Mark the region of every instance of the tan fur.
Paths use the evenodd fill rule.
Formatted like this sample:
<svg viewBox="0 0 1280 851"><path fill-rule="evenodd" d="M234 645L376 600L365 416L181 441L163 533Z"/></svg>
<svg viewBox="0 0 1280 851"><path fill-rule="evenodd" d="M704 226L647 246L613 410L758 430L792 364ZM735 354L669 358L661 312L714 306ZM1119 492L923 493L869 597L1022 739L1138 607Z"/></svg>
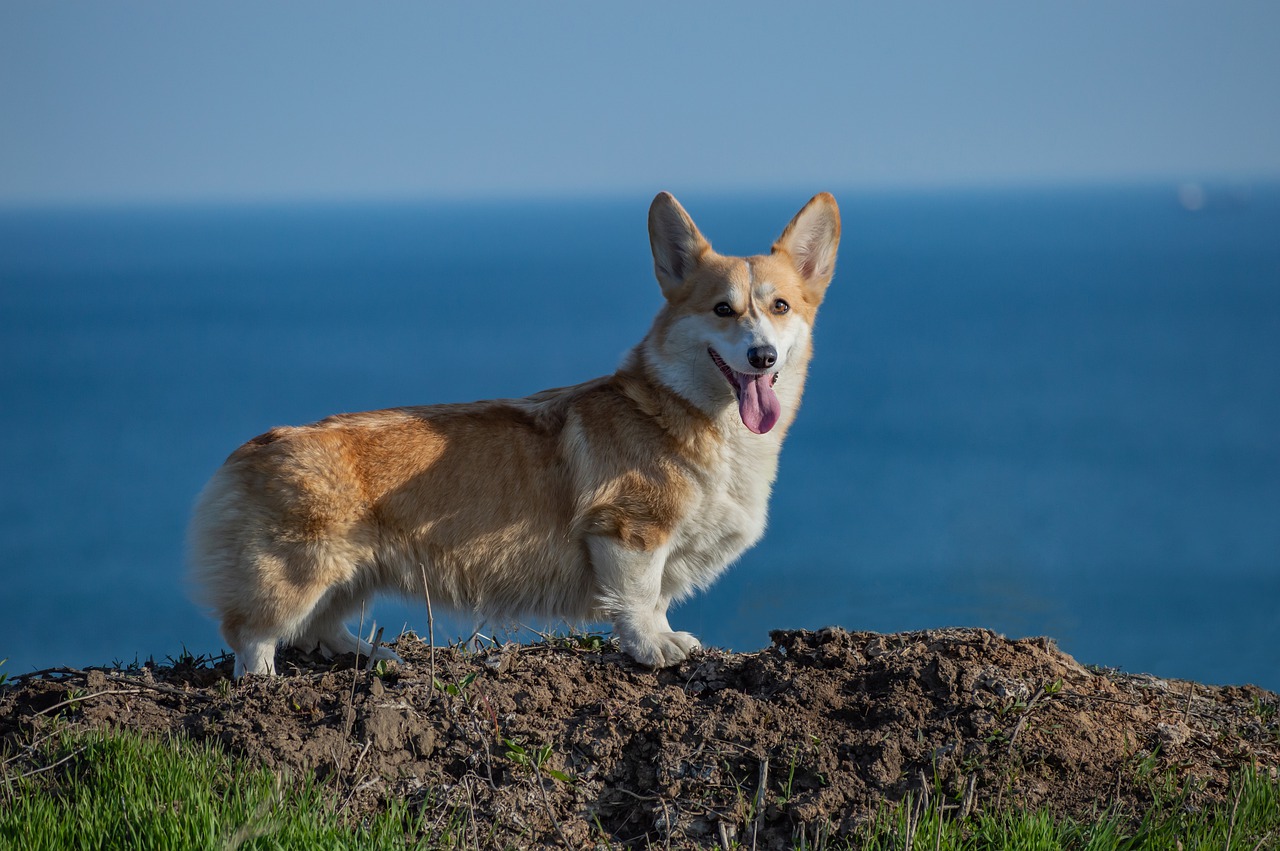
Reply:
<svg viewBox="0 0 1280 851"><path fill-rule="evenodd" d="M715 254L676 200L663 192L655 200L649 217L656 272L666 300L651 329L614 375L520 399L394 409L331 417L309 426L273 429L237 448L207 485L196 506L189 536L191 570L201 600L212 608L237 659L236 673L274 673L274 650L280 641L333 653L354 651L391 656L349 634L342 622L371 593L384 589L421 599L424 571L433 603L496 620L531 615L576 621L611 620L627 652L645 665L671 665L699 647L692 635L671 631L665 615L669 604L708 584L762 534L781 441L795 416L811 351L809 331L834 268L840 218L833 198L818 194L792 221L769 255L735 259ZM744 374L746 340L781 342L776 392L783 409L776 426L765 434L753 434L740 421L733 388L706 351L709 344ZM719 302L732 302L740 314L726 320L713 313ZM791 305L785 316L771 311L778 297Z"/></svg>

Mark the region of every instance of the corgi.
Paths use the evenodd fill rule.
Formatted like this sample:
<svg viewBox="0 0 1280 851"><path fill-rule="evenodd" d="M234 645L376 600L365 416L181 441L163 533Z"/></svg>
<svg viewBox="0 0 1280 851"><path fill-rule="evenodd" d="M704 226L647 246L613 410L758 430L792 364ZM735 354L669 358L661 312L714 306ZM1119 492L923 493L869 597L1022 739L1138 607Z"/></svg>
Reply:
<svg viewBox="0 0 1280 851"><path fill-rule="evenodd" d="M817 194L791 220L768 254L742 258L717 254L676 199L664 191L653 200L647 219L655 273L664 301L650 329L612 375L524 398L400 408L333 416L308 426L274 428L235 449L197 498L188 534L189 571L195 598L212 610L235 657L234 675L275 673L275 652L282 642L329 656L351 652L394 660L396 655L351 633L344 623L369 595L390 591L498 622L528 616L579 622L610 622L624 652L644 667L672 666L702 648L696 637L669 625L668 607L710 584L763 534L780 448L799 406L811 357L814 320L834 272L841 225L833 196Z"/></svg>

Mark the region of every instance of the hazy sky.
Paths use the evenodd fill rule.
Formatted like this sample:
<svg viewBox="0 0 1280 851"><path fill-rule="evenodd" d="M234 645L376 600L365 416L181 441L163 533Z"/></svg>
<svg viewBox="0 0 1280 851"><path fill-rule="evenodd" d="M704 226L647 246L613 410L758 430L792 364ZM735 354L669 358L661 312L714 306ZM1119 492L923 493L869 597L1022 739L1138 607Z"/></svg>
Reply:
<svg viewBox="0 0 1280 851"><path fill-rule="evenodd" d="M966 3L642 2L267 3L69 2L6 0L0 7L0 204L29 202L571 194L799 187L813 189L1150 178L1190 179L1280 177L1280 2L1176 2Z"/></svg>

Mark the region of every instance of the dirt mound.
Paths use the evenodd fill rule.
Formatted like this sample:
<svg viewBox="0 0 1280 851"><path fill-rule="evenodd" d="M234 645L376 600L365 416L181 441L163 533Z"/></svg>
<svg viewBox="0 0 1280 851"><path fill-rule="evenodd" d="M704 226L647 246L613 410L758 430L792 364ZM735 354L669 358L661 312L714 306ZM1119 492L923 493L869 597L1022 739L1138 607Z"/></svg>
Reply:
<svg viewBox="0 0 1280 851"><path fill-rule="evenodd" d="M1229 776L1247 763L1275 773L1280 767L1279 698L1254 687L1217 687L1085 669L1044 639L1009 640L985 630L955 629L885 635L832 630L773 632L773 646L754 654L710 652L658 673L640 669L601 640L582 637L479 651L428 647L409 634L395 644L406 664L380 672L357 670L354 657L324 663L296 653L281 654L281 677L229 682L230 661L124 671L57 671L20 677L0 694L0 736L13 754L61 715L79 725L170 732L214 742L267 766L314 773L354 807L375 807L389 798L410 799L444 822L464 816L485 844L594 846L598 842L705 846L755 835L757 848L792 847L801 832L845 831L913 790L945 795L960 813L980 809L1045 806L1057 814L1085 818L1104 807L1140 811L1156 784L1176 783L1192 807L1227 798Z"/></svg>

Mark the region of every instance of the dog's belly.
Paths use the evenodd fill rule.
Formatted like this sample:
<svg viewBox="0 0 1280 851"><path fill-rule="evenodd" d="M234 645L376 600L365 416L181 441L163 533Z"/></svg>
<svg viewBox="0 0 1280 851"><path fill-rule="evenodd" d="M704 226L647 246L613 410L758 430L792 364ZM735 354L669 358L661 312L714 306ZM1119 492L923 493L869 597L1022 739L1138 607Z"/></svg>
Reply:
<svg viewBox="0 0 1280 851"><path fill-rule="evenodd" d="M593 608L594 598L583 550L554 529L515 524L462 538L446 533L386 537L377 554L381 586L394 588L407 597L422 599L424 577L428 581L433 604L460 613L471 613L496 622L524 617L581 619Z"/></svg>

